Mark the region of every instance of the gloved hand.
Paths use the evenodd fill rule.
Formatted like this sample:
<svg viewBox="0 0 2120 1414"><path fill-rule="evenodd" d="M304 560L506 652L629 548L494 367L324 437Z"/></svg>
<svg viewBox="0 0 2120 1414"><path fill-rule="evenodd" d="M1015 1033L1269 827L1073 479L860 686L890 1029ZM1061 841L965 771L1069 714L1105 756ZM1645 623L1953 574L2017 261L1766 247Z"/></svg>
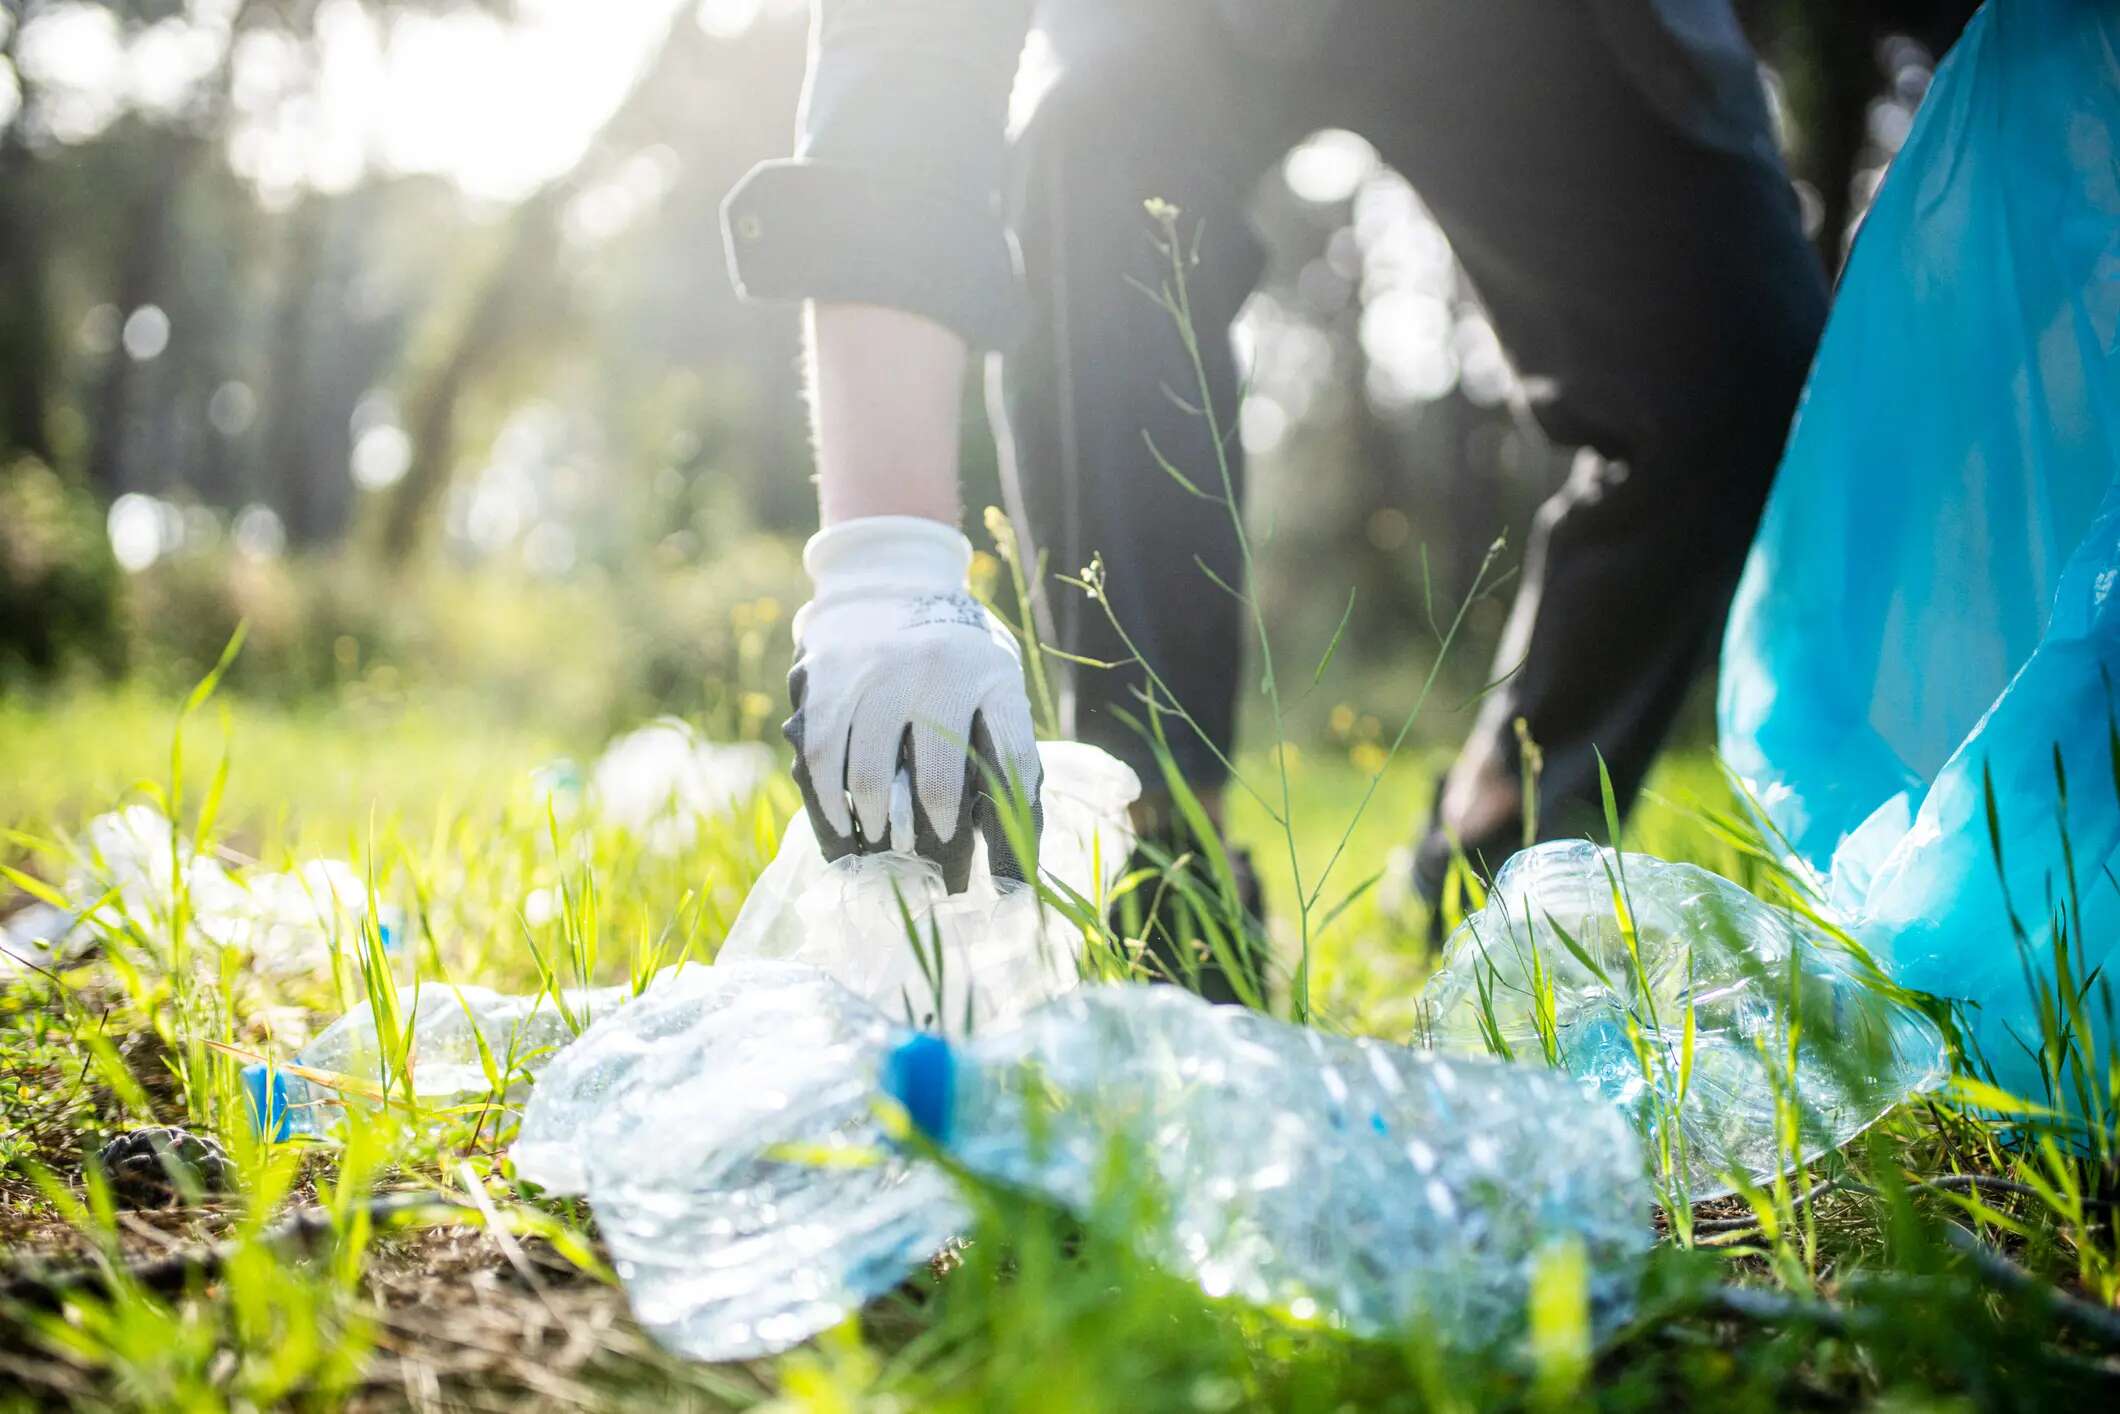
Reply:
<svg viewBox="0 0 2120 1414"><path fill-rule="evenodd" d="M1025 871L1002 826L1004 803L992 797L982 762L1028 802L1036 829L1041 770L1018 649L1012 634L967 591L971 543L952 526L918 516L877 516L841 522L815 534L803 552L815 597L793 619L797 657L788 683L793 711L783 730L797 754L794 775L825 857L906 847L940 864L948 889L959 892L968 880L975 837L986 839L988 865L996 877L1022 878Z"/></svg>

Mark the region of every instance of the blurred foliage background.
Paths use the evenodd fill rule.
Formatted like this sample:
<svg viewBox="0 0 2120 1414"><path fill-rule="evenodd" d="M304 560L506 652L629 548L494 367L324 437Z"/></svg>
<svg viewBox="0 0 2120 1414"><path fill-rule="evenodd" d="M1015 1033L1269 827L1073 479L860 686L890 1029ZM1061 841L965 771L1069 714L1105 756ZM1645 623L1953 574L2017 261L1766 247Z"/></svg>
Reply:
<svg viewBox="0 0 2120 1414"><path fill-rule="evenodd" d="M666 708L755 732L774 719L810 501L793 311L739 306L723 275L717 203L752 162L787 150L809 18L800 0L6 0L0 7L0 693L121 675L175 685L199 674L242 618L252 629L230 686L273 699L443 697L469 713L587 734ZM1355 134L1328 131L1294 149L1255 202L1272 265L1235 334L1255 371L1239 431L1257 459L1253 515L1267 531L1264 592L1279 631L1322 646L1355 586L1361 606L1304 730L1351 740L1404 709L1426 667L1404 626L1424 621L1423 588L1454 601L1497 533L1515 544L1569 459L1513 411L1508 363L1417 195ZM1755 0L1740 7L1759 44L1812 231L1832 264L1908 125L1938 55L1972 9L1964 0ZM1456 676L1477 685L1506 597L1479 604ZM965 430L972 508L997 499L991 450L975 417Z"/></svg>

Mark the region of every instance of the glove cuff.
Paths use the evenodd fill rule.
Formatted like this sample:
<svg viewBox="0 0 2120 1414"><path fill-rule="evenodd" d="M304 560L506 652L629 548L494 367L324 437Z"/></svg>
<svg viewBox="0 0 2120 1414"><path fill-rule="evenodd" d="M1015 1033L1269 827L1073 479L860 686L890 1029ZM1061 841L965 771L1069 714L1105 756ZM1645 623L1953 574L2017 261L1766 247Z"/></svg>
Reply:
<svg viewBox="0 0 2120 1414"><path fill-rule="evenodd" d="M855 518L820 529L805 545L803 563L815 587L817 602L850 594L866 597L895 594L952 593L966 588L972 552L968 538L954 527L925 517L892 515Z"/></svg>

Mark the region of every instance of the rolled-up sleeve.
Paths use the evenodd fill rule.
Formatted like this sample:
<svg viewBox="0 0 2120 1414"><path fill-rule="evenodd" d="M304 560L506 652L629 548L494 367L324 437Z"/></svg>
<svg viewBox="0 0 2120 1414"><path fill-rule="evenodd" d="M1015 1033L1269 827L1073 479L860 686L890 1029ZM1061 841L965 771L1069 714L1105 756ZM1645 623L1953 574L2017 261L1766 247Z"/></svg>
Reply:
<svg viewBox="0 0 2120 1414"><path fill-rule="evenodd" d="M723 208L726 247L738 292L756 299L814 299L886 305L922 315L957 330L978 348L1004 345L1021 322L1023 298L1014 247L1006 229L1003 195L1007 106L1030 19L1031 0L815 0L809 65L794 157L761 163L728 195Z"/></svg>

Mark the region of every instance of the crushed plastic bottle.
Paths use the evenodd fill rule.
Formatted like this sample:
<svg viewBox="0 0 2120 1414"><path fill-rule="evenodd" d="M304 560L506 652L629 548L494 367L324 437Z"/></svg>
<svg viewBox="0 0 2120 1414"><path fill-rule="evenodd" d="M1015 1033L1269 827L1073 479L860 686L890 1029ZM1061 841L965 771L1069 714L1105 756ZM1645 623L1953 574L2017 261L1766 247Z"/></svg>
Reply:
<svg viewBox="0 0 2120 1414"><path fill-rule="evenodd" d="M912 1024L961 1031L1006 1024L1025 1010L1078 985L1078 947L1027 885L994 880L976 855L966 891L950 896L937 866L912 854L891 852L823 861L806 814L793 819L773 860L755 884L717 957L723 962L753 959L792 960L817 967L886 1012ZM1041 744L1043 828L1039 869L1057 888L1094 901L1118 882L1134 846L1126 809L1140 793L1139 780L1128 767L1095 747L1068 741ZM925 959L909 944L907 916L928 950Z"/></svg>
<svg viewBox="0 0 2120 1414"><path fill-rule="evenodd" d="M1499 1048L1519 1059L1549 1058L1628 1115L1655 1153L1671 1142L1671 1171L1694 1201L1730 1192L1729 1171L1763 1181L1791 1165L1779 1142L1779 1104L1790 1095L1797 1101L1803 1159L1840 1146L1909 1095L1940 1083L1946 1072L1939 1032L1846 948L1791 914L1700 868L1574 842L1541 844L1508 860L1484 906L1455 930L1426 993L1434 1046L1453 1054L1486 1054ZM1621 879L1636 944L1631 954L1615 902ZM1801 1023L1792 1078L1788 1059L1791 1014ZM1693 1024L1691 1063L1685 1060L1687 1011Z"/></svg>
<svg viewBox="0 0 2120 1414"><path fill-rule="evenodd" d="M640 1320L670 1348L703 1361L746 1358L791 1347L893 1287L967 1225L966 1211L950 1178L889 1139L879 1093L897 1099L916 1126L975 1174L1044 1195L1094 1219L1098 1180L1116 1144L1161 1196L1160 1216L1138 1234L1149 1255L1208 1291L1377 1335L1421 1324L1454 1341L1502 1339L1520 1323L1533 1265L1550 1243L1579 1239L1591 1261L1595 1309L1608 1316L1623 1308L1631 1259L1648 1244L1648 1190L1633 1137L1617 1114L1559 1076L1485 1060L1445 1059L1386 1043L1329 1037L1235 1008L1216 1008L1171 987L1087 987L1035 1011L1018 1027L957 1043L899 1026L810 967L754 961L693 970L599 1022L548 1066L531 1095L514 1155L520 1176L557 1192L587 1194Z"/></svg>
<svg viewBox="0 0 2120 1414"><path fill-rule="evenodd" d="M638 1319L669 1348L701 1360L742 1359L785 1349L842 1319L894 1285L966 1227L967 1218L949 1178L888 1145L879 1116L877 1076L892 1047L910 1033L820 972L800 964L755 960L688 969L589 1029L547 1067L531 1093L513 1155L520 1176L553 1192L588 1196Z"/></svg>
<svg viewBox="0 0 2120 1414"><path fill-rule="evenodd" d="M684 721L666 716L612 740L592 768L587 794L602 819L634 833L652 853L673 854L691 845L702 821L728 812L763 788L775 768L771 751L760 743L723 744L704 740Z"/></svg>
<svg viewBox="0 0 2120 1414"><path fill-rule="evenodd" d="M1126 1155L1126 1172L1151 1188L1151 1219L1133 1233L1147 1255L1206 1291L1374 1336L1422 1326L1448 1341L1486 1345L1519 1328L1535 1264L1554 1243L1578 1239L1590 1263L1593 1310L1608 1319L1624 1308L1634 1258L1648 1246L1648 1190L1635 1140L1618 1116L1559 1075L1490 1060L1448 1058L1377 1040L1331 1036L1236 1007L1215 1007L1177 988L1130 985L1086 989L1035 1012L1021 1027L956 1045L927 1035L904 1040L886 1060L886 1086L925 1134L974 1174L1041 1195L1093 1220L1115 1147Z"/></svg>
<svg viewBox="0 0 2120 1414"><path fill-rule="evenodd" d="M788 1348L890 1289L967 1225L953 1182L890 1141L878 1098L885 1093L968 1169L1094 1215L1094 1177L1115 1143L1135 1150L1166 1205L1143 1239L1149 1254L1207 1290L1375 1334L1421 1322L1452 1340L1501 1339L1521 1321L1531 1271L1550 1242L1579 1239L1590 1259L1599 1313L1622 1307L1630 1258L1647 1243L1648 1188L1635 1140L1618 1113L1559 1076L1487 1060L1444 1059L1383 1043L1332 1038L1165 988L1078 988L1072 968L1047 956L1033 890L1009 885L947 897L931 867L890 855L825 862L798 820L712 967L685 969L589 1028L542 1071L527 1103L514 1156L521 1177L557 1192L588 1196L641 1322L677 1352L708 1361L746 1358ZM1088 747L1047 744L1043 867L1085 897L1111 885L1132 849L1124 813L1139 784L1124 767ZM966 990L926 1007L906 1003L924 981L905 938L900 896ZM967 1019L973 1035L954 1044L932 1030ZM1052 1113L1028 1114L1032 1094L1061 1098Z"/></svg>
<svg viewBox="0 0 2120 1414"><path fill-rule="evenodd" d="M403 999L412 1013L412 1038L407 1053L414 1091L422 1103L441 1104L458 1097L485 1096L491 1092L479 1038L507 1083L503 1103L519 1104L531 1077L594 1018L616 1010L628 995L622 986L563 991L564 1011L545 994L513 996L474 986L429 985ZM361 1007L342 1016L289 1059L247 1065L241 1075L258 1129L277 1139L327 1135L344 1113L347 1096L380 1102L386 1082L393 1098L402 1092L389 1072L372 1011Z"/></svg>

